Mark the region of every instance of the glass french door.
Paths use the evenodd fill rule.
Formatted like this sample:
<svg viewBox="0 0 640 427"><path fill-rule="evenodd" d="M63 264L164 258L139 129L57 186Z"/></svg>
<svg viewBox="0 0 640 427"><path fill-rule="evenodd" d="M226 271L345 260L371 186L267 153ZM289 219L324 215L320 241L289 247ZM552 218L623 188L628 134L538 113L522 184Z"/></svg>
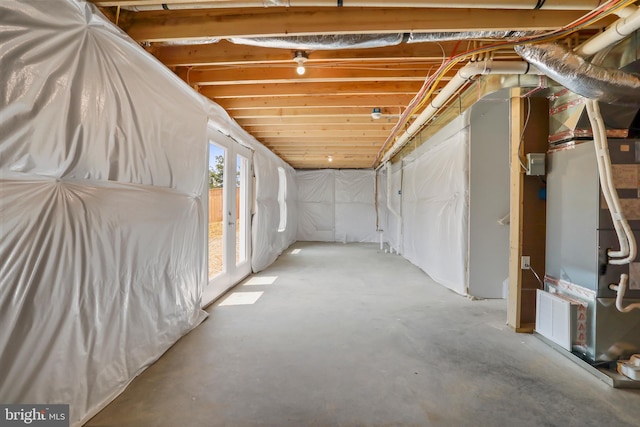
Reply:
<svg viewBox="0 0 640 427"><path fill-rule="evenodd" d="M208 284L204 290L202 301L203 306L209 304L245 277L251 273L250 259L251 241L250 225L251 193L251 151L218 132L210 129L209 137L208 246Z"/></svg>

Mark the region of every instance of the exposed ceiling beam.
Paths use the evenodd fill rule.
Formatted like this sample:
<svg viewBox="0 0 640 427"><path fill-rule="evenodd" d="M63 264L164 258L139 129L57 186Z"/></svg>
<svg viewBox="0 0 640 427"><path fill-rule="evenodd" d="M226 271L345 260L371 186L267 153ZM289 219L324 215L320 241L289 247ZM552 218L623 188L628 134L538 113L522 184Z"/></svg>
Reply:
<svg viewBox="0 0 640 427"><path fill-rule="evenodd" d="M258 8L210 9L139 12L128 12L123 28L132 38L140 42L147 41L151 42L218 37L247 37L324 34L473 31L480 30L551 30L568 24L584 15L581 11L493 9L393 8L316 8L301 7L297 8Z"/></svg>
<svg viewBox="0 0 640 427"><path fill-rule="evenodd" d="M379 121L373 124L365 123L359 124L355 123L346 125L344 123L326 124L317 125L307 122L295 124L277 125L273 124L267 125L242 125L248 131L253 134L284 133L291 132L295 134L297 132L330 132L339 129L346 131L360 131L377 132L390 131L394 124L386 121Z"/></svg>
<svg viewBox="0 0 640 427"><path fill-rule="evenodd" d="M238 120L256 118L273 118L277 120L281 118L294 118L317 117L330 116L339 115L343 117L371 117L372 106L357 106L345 107L327 106L325 107L315 107L296 109L290 108L268 107L259 109L253 108L244 110L240 108L233 112L233 117ZM398 117L404 108L404 106L387 107L381 106L383 117Z"/></svg>
<svg viewBox="0 0 640 427"><path fill-rule="evenodd" d="M240 67L202 70L198 69L189 69L182 67L176 71L178 75L190 84L201 85L229 85L252 84L299 83L321 83L390 81L394 82L409 81L424 81L429 71L435 68L435 60L431 65L414 65L410 63L393 67L389 66L380 66L361 64L342 67L336 66L323 66L319 64L308 64L305 76L298 76L295 71L295 65L291 60L291 65L276 67L254 68Z"/></svg>
<svg viewBox="0 0 640 427"><path fill-rule="evenodd" d="M269 147L285 152L293 152L309 150L318 151L338 150L356 152L368 152L373 150L377 151L379 148L379 143L371 141L357 141L354 145L350 142L342 142L345 140L338 138L325 138L324 140L300 142L294 145L290 144L283 144L278 141L272 142L269 143Z"/></svg>
<svg viewBox="0 0 640 427"><path fill-rule="evenodd" d="M306 97L340 95L338 96L358 95L362 94L373 95L402 94L414 94L422 87L422 82L377 82L327 83L308 83L304 82L296 83L254 84L222 86L205 86L200 89L201 94L208 97L218 99L228 98L271 97L301 96Z"/></svg>
<svg viewBox="0 0 640 427"><path fill-rule="evenodd" d="M315 99L312 97L301 97L297 96L268 98L258 97L219 99L214 101L227 110L248 109L277 108L317 108L318 106L329 107L367 107L370 113L372 107L403 107L407 105L413 97L412 95L351 95L345 96L331 95Z"/></svg>
<svg viewBox="0 0 640 427"><path fill-rule="evenodd" d="M293 51L288 49L267 48L238 45L223 40L218 43L210 44L181 46L177 45L152 45L148 50L167 66L173 66L238 65L247 66L251 64L272 64L289 65L293 64ZM429 63L442 61L444 55L449 55L453 50L457 42L441 42L439 43L426 43L404 44L397 46L363 49L349 49L311 52L307 63L311 68L315 62L330 62L339 65L346 65L351 62L363 62L382 63L391 61L409 66L415 63ZM507 52L512 58L516 56L512 49Z"/></svg>
<svg viewBox="0 0 640 427"><path fill-rule="evenodd" d="M198 4L219 7L236 7L240 4L246 5L248 3L258 6L325 6L332 7L336 6L336 0L289 0L279 3L267 3L263 0L142 0L89 0L97 5L102 6L158 6L165 4L170 7L172 5L191 5ZM440 7L465 8L469 7L534 9L540 3L536 0L474 0L460 1L426 0L401 0L394 3L395 7ZM569 10L589 10L598 6L600 2L596 0L551 0L544 7ZM389 6L388 0L346 0L344 7L359 6Z"/></svg>
<svg viewBox="0 0 640 427"><path fill-rule="evenodd" d="M247 129L255 127L263 128L275 127L279 127L288 129L294 127L304 127L304 128L325 126L330 125L339 125L348 128L361 128L379 126L390 126L394 124L399 115L389 116L384 116L377 120L370 117L370 114L359 116L333 116L328 114L323 116L311 117L281 116L276 118L270 117L238 118L238 123Z"/></svg>
<svg viewBox="0 0 640 427"><path fill-rule="evenodd" d="M287 129L283 131L256 131L251 133L258 139L262 137L272 139L296 140L322 138L327 139L336 137L351 138L363 138L371 141L374 140L384 139L388 136L388 132L384 130L366 130L338 129L318 131L291 131Z"/></svg>
<svg viewBox="0 0 640 427"><path fill-rule="evenodd" d="M386 136L374 138L369 136L357 136L343 137L339 136L327 137L320 134L317 135L300 138L296 141L291 137L292 142L297 142L300 145L308 144L310 146L316 143L322 146L334 144L345 144L345 145L362 143L363 144L369 144L372 146L379 146L383 143ZM262 137L258 139L267 145L277 145L282 143L283 139L268 137Z"/></svg>

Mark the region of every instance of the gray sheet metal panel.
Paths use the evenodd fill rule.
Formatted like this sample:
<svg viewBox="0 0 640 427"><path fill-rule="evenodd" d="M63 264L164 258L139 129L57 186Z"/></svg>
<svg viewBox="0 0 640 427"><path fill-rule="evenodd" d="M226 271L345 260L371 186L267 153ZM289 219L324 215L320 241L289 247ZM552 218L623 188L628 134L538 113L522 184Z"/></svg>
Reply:
<svg viewBox="0 0 640 427"><path fill-rule="evenodd" d="M503 298L502 282L508 277L509 241L509 226L500 225L497 221L509 213L509 120L509 103L505 100L484 100L472 106L470 119L469 208L469 293L474 296L486 298Z"/></svg>
<svg viewBox="0 0 640 427"><path fill-rule="evenodd" d="M603 298L598 298L595 307L595 329L594 333L595 337L595 360L608 360L627 359L630 355L640 352L640 309L627 313L622 313L617 310L615 306L615 299ZM636 302L640 302L640 300L630 299L625 298L624 305Z"/></svg>
<svg viewBox="0 0 640 427"><path fill-rule="evenodd" d="M550 276L565 280L574 284L596 291L598 283L598 255L597 236L599 204L598 178L595 151L593 142L585 142L570 149L552 152L548 157L547 202L546 273Z"/></svg>

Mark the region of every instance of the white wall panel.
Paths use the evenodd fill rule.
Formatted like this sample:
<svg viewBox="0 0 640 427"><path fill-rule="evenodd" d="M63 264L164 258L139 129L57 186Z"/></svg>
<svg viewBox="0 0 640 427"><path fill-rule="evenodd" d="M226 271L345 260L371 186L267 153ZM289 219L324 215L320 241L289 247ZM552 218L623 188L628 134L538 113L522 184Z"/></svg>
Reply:
<svg viewBox="0 0 640 427"><path fill-rule="evenodd" d="M298 201L298 230L297 239L303 241L377 242L379 238L376 229L375 188L375 172L371 170L320 170L316 171L297 171Z"/></svg>

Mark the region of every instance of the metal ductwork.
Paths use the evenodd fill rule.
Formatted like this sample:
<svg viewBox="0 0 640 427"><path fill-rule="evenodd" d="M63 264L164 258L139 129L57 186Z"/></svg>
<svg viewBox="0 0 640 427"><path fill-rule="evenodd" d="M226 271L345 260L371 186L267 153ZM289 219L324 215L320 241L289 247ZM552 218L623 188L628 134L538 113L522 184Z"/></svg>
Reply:
<svg viewBox="0 0 640 427"><path fill-rule="evenodd" d="M323 35L295 36L243 38L239 37L227 39L233 43L261 47L300 50L326 50L371 48L395 46L403 42L412 43L482 39L495 39L520 38L530 33L515 31L474 31L472 32L446 32L391 34L345 34Z"/></svg>
<svg viewBox="0 0 640 427"><path fill-rule="evenodd" d="M515 50L524 59L534 65L547 76L553 79L575 93L590 99L594 99L609 104L622 105L640 107L640 76L620 69L604 67L591 63L562 45L547 43L516 46Z"/></svg>
<svg viewBox="0 0 640 427"><path fill-rule="evenodd" d="M585 104L585 97L567 89L557 90L550 98L550 123L549 142L553 144L559 144L565 141L580 139L592 139L592 132ZM636 32L629 37L612 47L604 50L597 54L587 68L605 70L608 77L622 72L625 76L632 76L636 82L640 73L640 33ZM629 94L624 96L627 101L636 101L630 105L608 104L604 100L600 107L608 138L618 138L637 137L638 131L632 128L638 126L637 122L639 117L640 89L628 88ZM581 76L575 76L583 81L588 81L596 85L597 89L591 89L592 92L608 90L610 81L600 82L592 78L586 80ZM567 87L571 84L566 82L555 79ZM619 85L619 81L613 83ZM584 86L585 82L579 85Z"/></svg>
<svg viewBox="0 0 640 427"><path fill-rule="evenodd" d="M410 33L406 43L434 42L441 41L472 40L470 39L501 39L520 38L531 33L520 31L473 31L469 32L450 32L428 33Z"/></svg>
<svg viewBox="0 0 640 427"><path fill-rule="evenodd" d="M261 47L300 50L325 50L348 49L371 48L391 46L396 46L403 42L404 34L331 34L327 35L294 36L274 37L236 38L228 38L231 43Z"/></svg>

